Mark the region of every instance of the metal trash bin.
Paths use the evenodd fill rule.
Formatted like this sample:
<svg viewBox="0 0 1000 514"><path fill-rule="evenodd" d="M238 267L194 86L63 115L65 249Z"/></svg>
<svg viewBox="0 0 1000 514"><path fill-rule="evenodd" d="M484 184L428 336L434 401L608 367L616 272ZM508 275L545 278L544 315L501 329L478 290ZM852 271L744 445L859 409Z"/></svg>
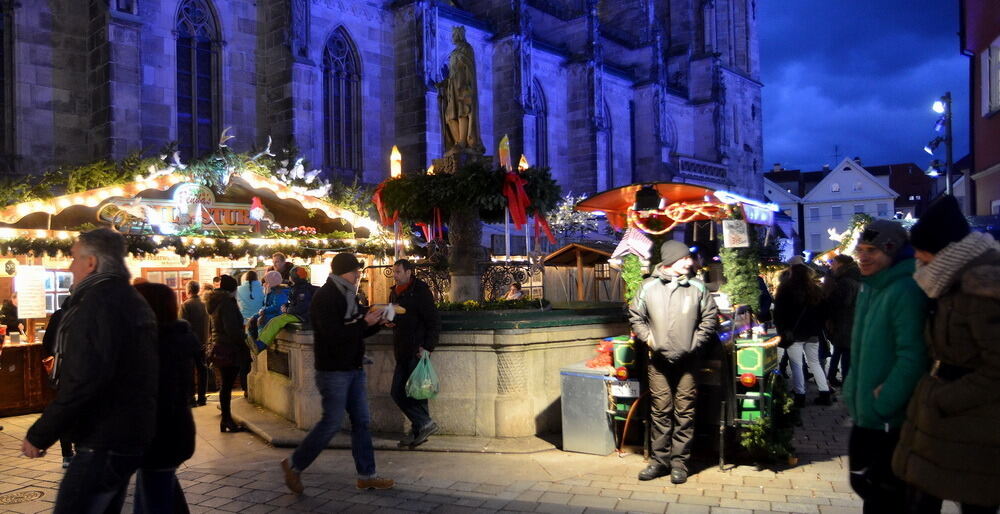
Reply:
<svg viewBox="0 0 1000 514"><path fill-rule="evenodd" d="M562 438L562 450L599 455L607 455L615 451L615 439L609 412L609 392L607 382L617 380L607 374L607 368L588 368L584 362L566 366L560 369L561 390Z"/></svg>

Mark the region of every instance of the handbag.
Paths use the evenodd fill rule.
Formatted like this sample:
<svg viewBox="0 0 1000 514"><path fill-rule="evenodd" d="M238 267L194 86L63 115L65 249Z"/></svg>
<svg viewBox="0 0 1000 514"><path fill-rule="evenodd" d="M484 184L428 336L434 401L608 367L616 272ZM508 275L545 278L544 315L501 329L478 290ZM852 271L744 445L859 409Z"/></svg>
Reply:
<svg viewBox="0 0 1000 514"><path fill-rule="evenodd" d="M780 336L780 340L778 344L779 348L786 349L790 347L795 342L794 337L794 332L798 327L807 308L807 306L803 306L802 310L795 324L792 328L781 331Z"/></svg>

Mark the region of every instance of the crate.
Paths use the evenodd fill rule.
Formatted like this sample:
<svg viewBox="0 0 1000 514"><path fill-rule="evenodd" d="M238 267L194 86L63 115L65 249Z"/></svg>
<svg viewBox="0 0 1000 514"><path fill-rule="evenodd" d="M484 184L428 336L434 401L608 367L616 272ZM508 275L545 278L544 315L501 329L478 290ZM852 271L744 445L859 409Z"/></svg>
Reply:
<svg viewBox="0 0 1000 514"><path fill-rule="evenodd" d="M765 376L769 372L773 370L777 365L777 342L766 343L761 341L747 340L738 340L736 343L736 355L737 375L741 375L745 373L751 373L759 377Z"/></svg>
<svg viewBox="0 0 1000 514"><path fill-rule="evenodd" d="M750 422L756 421L762 417L769 415L770 406L772 398L771 393L748 392L739 402L739 412L738 416L740 420Z"/></svg>

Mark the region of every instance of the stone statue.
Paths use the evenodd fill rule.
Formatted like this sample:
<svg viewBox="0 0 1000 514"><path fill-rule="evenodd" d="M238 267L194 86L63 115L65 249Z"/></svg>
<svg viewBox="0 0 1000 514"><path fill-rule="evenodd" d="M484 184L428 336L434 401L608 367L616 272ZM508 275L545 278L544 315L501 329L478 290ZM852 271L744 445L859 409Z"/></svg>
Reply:
<svg viewBox="0 0 1000 514"><path fill-rule="evenodd" d="M465 27L455 26L452 32L452 39L455 47L449 56L448 64L443 70L443 80L437 84L440 115L444 142L445 157L456 153L473 153L481 155L485 152L480 136L478 98L475 61L472 47L465 39Z"/></svg>

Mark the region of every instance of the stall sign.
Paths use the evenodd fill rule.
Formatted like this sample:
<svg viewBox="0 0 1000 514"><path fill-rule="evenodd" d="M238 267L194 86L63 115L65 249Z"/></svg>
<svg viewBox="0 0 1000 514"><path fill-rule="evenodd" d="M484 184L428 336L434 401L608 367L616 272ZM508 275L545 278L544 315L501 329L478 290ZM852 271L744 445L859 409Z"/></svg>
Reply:
<svg viewBox="0 0 1000 514"><path fill-rule="evenodd" d="M0 277L12 277L16 275L18 264L16 260L10 259L0 265Z"/></svg>
<svg viewBox="0 0 1000 514"><path fill-rule="evenodd" d="M724 247L729 248L734 248L749 247L748 225L743 220L723 220L723 231Z"/></svg>
<svg viewBox="0 0 1000 514"><path fill-rule="evenodd" d="M166 223L184 226L196 221L204 225L218 225L223 231L250 231L256 228L258 222L250 217L251 204L218 202L210 189L202 185L190 183L183 183L176 188L172 198L168 200L142 198L138 198L138 206L145 214L146 222ZM135 199L116 199L108 201L123 208L133 210L137 207ZM268 212L264 216L271 216Z"/></svg>
<svg viewBox="0 0 1000 514"><path fill-rule="evenodd" d="M767 208L751 204L743 203L742 206L745 220L749 223L769 226L774 224L774 212Z"/></svg>
<svg viewBox="0 0 1000 514"><path fill-rule="evenodd" d="M611 384L611 396L622 398L638 398L640 395L640 385L638 380L628 380Z"/></svg>
<svg viewBox="0 0 1000 514"><path fill-rule="evenodd" d="M20 318L30 319L47 318L45 305L46 297L45 283L47 272L44 266L20 266L15 277L15 290L18 296L18 314Z"/></svg>

